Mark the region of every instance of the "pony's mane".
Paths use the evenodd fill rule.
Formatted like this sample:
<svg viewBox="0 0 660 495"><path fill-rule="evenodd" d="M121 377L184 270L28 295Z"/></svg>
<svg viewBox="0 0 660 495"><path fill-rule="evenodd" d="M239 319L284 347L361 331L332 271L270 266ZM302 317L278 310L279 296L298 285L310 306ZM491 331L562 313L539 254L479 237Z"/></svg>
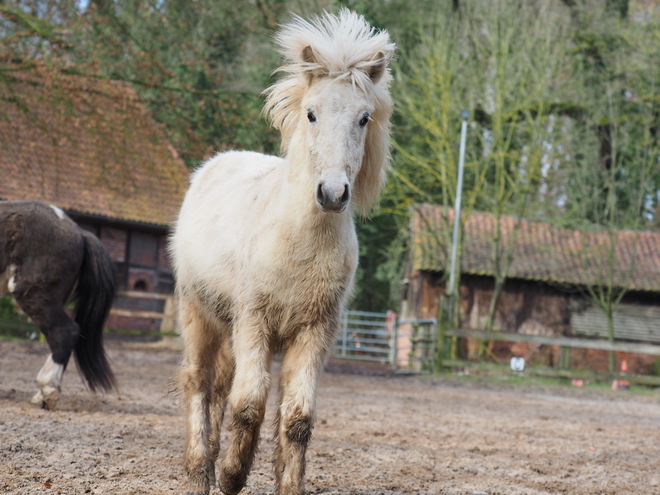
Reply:
<svg viewBox="0 0 660 495"><path fill-rule="evenodd" d="M375 67L388 63L393 57L395 47L386 31L373 29L363 17L343 7L336 16L327 12L322 16L312 18L309 22L296 15L274 37L286 64L275 71L287 73L282 79L264 91L266 98L264 113L268 115L273 126L282 133L282 152L286 153L292 135L299 119L303 113L300 103L313 77L325 77L335 79L344 79L361 89L374 101L375 109L371 117L365 148L365 162L356 180L355 197L358 208L365 214L378 197L385 180L385 166L389 159L389 121L393 106L389 90L391 76L388 69L374 82L368 73ZM306 47L310 47L314 55L314 62L306 61L303 54Z"/></svg>

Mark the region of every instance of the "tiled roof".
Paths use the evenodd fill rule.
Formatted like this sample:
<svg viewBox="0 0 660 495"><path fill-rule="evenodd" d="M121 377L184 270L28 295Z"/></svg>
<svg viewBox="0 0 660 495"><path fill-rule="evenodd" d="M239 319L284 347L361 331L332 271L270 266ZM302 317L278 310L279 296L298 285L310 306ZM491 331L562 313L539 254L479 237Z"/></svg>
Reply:
<svg viewBox="0 0 660 495"><path fill-rule="evenodd" d="M660 232L622 230L611 233L605 231L593 232L554 227L548 223L520 220L514 247L514 255L508 273L509 278L541 281L569 286L606 285L607 275L612 274L613 286L624 287L632 290L660 292ZM416 209L411 220L413 255L413 266L416 270L429 271L447 271L449 266L451 235L454 215L452 209L426 204ZM494 276L492 260L494 233L496 229L496 218L493 214L472 212L464 227L463 253L461 264L461 273ZM502 247L511 245L518 220L511 216L503 215L501 219ZM616 262L611 264L607 261L609 253L614 253Z"/></svg>
<svg viewBox="0 0 660 495"><path fill-rule="evenodd" d="M29 69L21 69L0 60L2 75L11 79L9 84L0 84L0 199L39 199L56 205L66 210L123 220L168 226L175 217L187 187L188 172L183 162L169 143L162 129L147 113L130 88L115 82L64 74L39 65Z"/></svg>

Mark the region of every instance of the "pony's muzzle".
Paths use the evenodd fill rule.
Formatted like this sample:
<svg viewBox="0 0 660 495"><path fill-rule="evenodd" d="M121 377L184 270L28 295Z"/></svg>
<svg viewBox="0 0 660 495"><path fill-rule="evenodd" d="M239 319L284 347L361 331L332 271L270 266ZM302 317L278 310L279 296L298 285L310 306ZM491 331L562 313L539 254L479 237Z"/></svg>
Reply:
<svg viewBox="0 0 660 495"><path fill-rule="evenodd" d="M316 203L320 210L324 212L340 212L344 211L350 199L350 189L349 184L344 184L343 187L334 187L328 186L324 183L320 183L317 188L316 193Z"/></svg>

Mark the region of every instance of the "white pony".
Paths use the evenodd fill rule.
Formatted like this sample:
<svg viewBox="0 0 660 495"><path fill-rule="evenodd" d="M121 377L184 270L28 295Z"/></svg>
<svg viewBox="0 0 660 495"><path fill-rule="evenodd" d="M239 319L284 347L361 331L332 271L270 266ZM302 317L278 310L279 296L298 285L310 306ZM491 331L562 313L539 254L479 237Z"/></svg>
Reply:
<svg viewBox="0 0 660 495"><path fill-rule="evenodd" d="M236 494L244 487L253 460L270 384L270 365L275 350L285 350L280 373L276 434L275 471L279 495L304 493L305 452L314 426L317 383L351 289L358 253L353 218L354 210L366 214L380 195L389 159L391 100L389 89L391 78L388 67L395 48L386 32L373 29L362 17L343 8L336 16L327 14L308 22L296 16L275 37L288 64L278 69L287 75L267 90L265 111L282 134L283 158L248 152L226 152L213 157L194 173L171 241L185 350L178 377L188 410L187 440L183 463L189 475L189 493L208 493L215 480L215 463L219 453L219 428L228 402L230 440L220 459L218 483L224 495Z"/></svg>

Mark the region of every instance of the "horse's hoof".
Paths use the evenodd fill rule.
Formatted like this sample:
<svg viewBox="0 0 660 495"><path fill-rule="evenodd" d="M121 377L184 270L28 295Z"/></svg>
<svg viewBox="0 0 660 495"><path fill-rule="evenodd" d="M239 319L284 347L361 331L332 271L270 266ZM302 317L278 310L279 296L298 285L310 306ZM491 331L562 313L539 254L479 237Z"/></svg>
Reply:
<svg viewBox="0 0 660 495"><path fill-rule="evenodd" d="M42 409L48 410L51 411L55 410L59 397L59 393L55 393L57 394L52 394L43 398Z"/></svg>
<svg viewBox="0 0 660 495"><path fill-rule="evenodd" d="M209 495L212 484L209 484L205 482L198 483L192 482L188 482L183 488L186 490L184 495Z"/></svg>
<svg viewBox="0 0 660 495"><path fill-rule="evenodd" d="M42 406L44 401L43 400L43 395L40 389L29 401L30 403L35 405Z"/></svg>
<svg viewBox="0 0 660 495"><path fill-rule="evenodd" d="M224 495L237 495L242 490L245 485L246 477L241 480L234 480L228 479L220 480L218 484L221 492Z"/></svg>
<svg viewBox="0 0 660 495"><path fill-rule="evenodd" d="M44 397L42 391L40 390L30 399L30 403L38 406L42 409L51 411L55 409L57 402L59 398L59 394L52 394L48 397Z"/></svg>

